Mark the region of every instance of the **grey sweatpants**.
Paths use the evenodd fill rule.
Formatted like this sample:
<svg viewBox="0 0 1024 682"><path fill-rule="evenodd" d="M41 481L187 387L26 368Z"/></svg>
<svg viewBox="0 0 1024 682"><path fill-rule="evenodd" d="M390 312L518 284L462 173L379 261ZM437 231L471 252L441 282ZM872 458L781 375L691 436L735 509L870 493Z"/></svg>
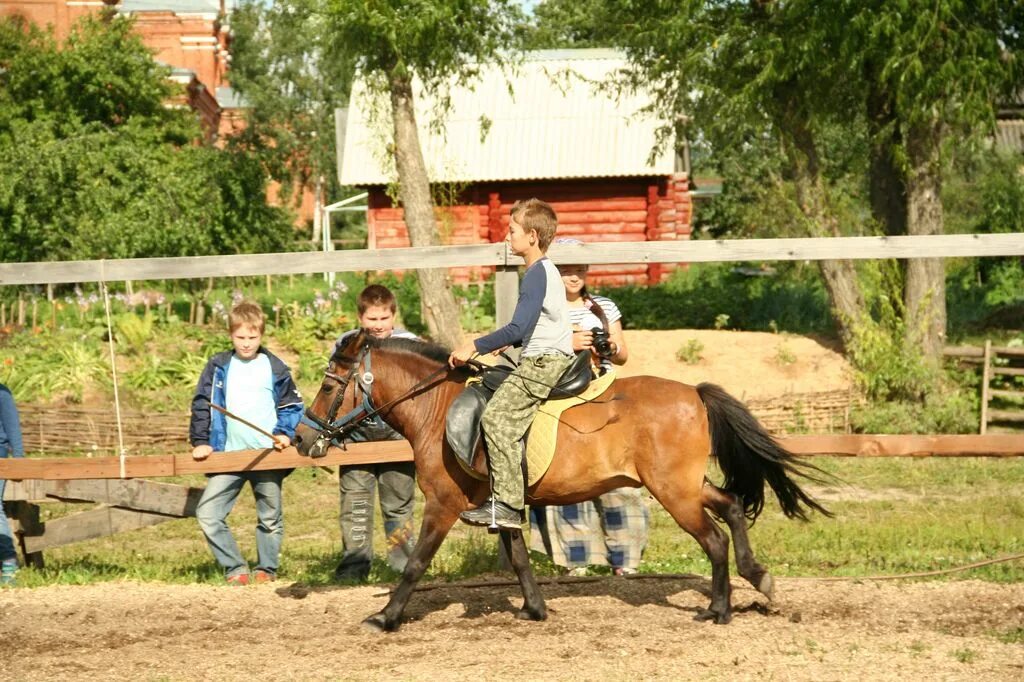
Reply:
<svg viewBox="0 0 1024 682"><path fill-rule="evenodd" d="M373 556L374 510L374 495L379 492L380 504L387 541L387 555L389 564L395 571L403 571L415 544L413 521L415 486L415 465L411 462L346 466L341 468L340 485L340 526L344 549L341 561L336 571L337 578L364 580L369 576Z"/></svg>

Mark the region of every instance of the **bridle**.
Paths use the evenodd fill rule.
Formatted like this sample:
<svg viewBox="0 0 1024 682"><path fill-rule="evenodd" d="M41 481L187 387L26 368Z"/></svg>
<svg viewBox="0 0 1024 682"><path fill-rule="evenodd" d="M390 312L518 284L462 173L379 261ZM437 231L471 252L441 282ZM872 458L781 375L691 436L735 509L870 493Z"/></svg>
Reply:
<svg viewBox="0 0 1024 682"><path fill-rule="evenodd" d="M447 373L448 367L443 365L392 400L378 407L374 407L372 400L372 388L374 381L371 365L370 342L366 340L344 376L332 371L330 365L324 373L324 377L337 383L336 394L325 416L320 417L312 413L312 408L306 408L305 417L318 426L320 433L318 441L337 441L344 446L344 438L364 421L380 414L394 405L413 395L426 386L442 373ZM340 417L336 417L348 386L354 380L357 393L356 406ZM357 372L361 364L365 368L362 373ZM359 397L360 391L362 395L361 401Z"/></svg>

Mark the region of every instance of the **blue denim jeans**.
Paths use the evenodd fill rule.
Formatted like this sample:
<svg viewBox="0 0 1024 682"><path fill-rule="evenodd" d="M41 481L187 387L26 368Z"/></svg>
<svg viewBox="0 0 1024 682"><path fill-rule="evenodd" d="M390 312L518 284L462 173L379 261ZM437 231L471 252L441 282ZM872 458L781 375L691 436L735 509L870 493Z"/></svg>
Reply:
<svg viewBox="0 0 1024 682"><path fill-rule="evenodd" d="M3 513L2 502L6 480L0 479L0 563L5 564L17 564L17 553L13 536L7 516Z"/></svg>
<svg viewBox="0 0 1024 682"><path fill-rule="evenodd" d="M256 527L257 569L273 575L277 575L280 549L284 532L282 500L282 483L286 474L279 471L266 471L229 474L216 474L209 477L207 485L196 509L196 517L212 553L225 572L226 577L249 573L249 567L238 546L226 520L246 482L250 482L255 498L258 521Z"/></svg>

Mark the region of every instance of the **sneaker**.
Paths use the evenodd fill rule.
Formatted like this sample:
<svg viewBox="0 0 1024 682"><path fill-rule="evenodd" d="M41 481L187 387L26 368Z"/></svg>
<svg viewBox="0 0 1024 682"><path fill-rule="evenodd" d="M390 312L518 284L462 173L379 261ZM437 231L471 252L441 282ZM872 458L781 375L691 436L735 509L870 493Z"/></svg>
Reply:
<svg viewBox="0 0 1024 682"><path fill-rule="evenodd" d="M276 581L276 575L258 568L252 575L252 581L257 584L272 582Z"/></svg>
<svg viewBox="0 0 1024 682"><path fill-rule="evenodd" d="M521 530L523 519L523 513L500 501L494 501L490 498L479 507L462 512L459 517L465 523L476 526L492 526L492 522L499 528Z"/></svg>
<svg viewBox="0 0 1024 682"><path fill-rule="evenodd" d="M579 566L573 568L569 570L567 575L571 577L584 577L589 575L588 567L584 566Z"/></svg>
<svg viewBox="0 0 1024 682"><path fill-rule="evenodd" d="M637 569L628 567L617 567L613 569L613 575L618 576L622 576L633 575L637 573Z"/></svg>
<svg viewBox="0 0 1024 682"><path fill-rule="evenodd" d="M247 573L241 573L239 574L231 575L226 577L226 583L233 586L244 586L250 584L250 575Z"/></svg>
<svg viewBox="0 0 1024 682"><path fill-rule="evenodd" d="M4 563L0 572L0 585L10 586L14 585L18 566L13 563Z"/></svg>

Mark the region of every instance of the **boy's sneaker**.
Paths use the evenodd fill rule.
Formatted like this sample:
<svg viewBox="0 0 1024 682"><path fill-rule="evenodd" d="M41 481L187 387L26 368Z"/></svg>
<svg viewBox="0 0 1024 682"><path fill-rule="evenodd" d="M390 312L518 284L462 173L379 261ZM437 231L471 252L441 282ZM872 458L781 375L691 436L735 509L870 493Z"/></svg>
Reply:
<svg viewBox="0 0 1024 682"><path fill-rule="evenodd" d="M242 573L238 574L232 575L226 577L226 582L228 585L239 586L244 586L250 584L250 575L247 573Z"/></svg>
<svg viewBox="0 0 1024 682"><path fill-rule="evenodd" d="M0 585L14 585L18 567L16 563L4 563L0 569Z"/></svg>
<svg viewBox="0 0 1024 682"><path fill-rule="evenodd" d="M253 574L253 582L258 584L276 581L276 575L260 569L257 569Z"/></svg>
<svg viewBox="0 0 1024 682"><path fill-rule="evenodd" d="M637 569L628 567L617 567L613 569L613 575L618 576L624 576L637 574Z"/></svg>
<svg viewBox="0 0 1024 682"><path fill-rule="evenodd" d="M497 527L507 529L521 530L523 519L523 513L500 501L495 501L490 498L479 507L462 512L459 519L470 525L481 526L491 526L492 520Z"/></svg>

